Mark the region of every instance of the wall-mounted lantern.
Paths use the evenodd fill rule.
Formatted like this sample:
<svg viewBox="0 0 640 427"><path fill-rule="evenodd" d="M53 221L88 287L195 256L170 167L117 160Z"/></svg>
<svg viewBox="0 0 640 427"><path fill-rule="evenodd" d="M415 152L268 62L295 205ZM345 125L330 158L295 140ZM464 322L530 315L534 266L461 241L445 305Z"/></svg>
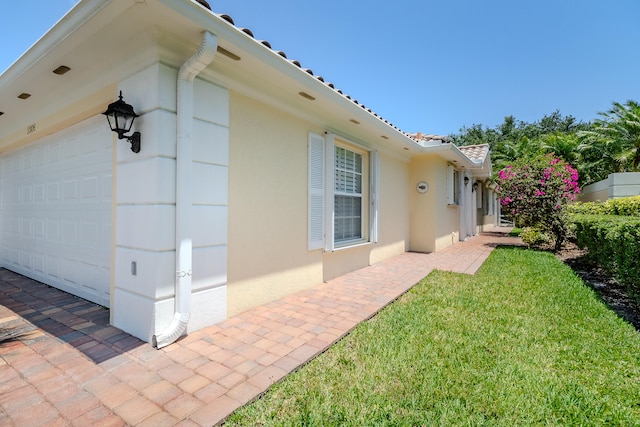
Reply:
<svg viewBox="0 0 640 427"><path fill-rule="evenodd" d="M465 176L464 179L464 185L467 186L469 182L469 177Z"/></svg>
<svg viewBox="0 0 640 427"><path fill-rule="evenodd" d="M131 144L131 150L135 153L140 152L141 136L140 132L135 132L129 136L124 134L129 132L135 119L138 115L134 111L132 106L123 101L122 91L120 91L119 99L109 105L106 111L102 113L107 117L111 130L118 134L118 139L127 139Z"/></svg>
<svg viewBox="0 0 640 427"><path fill-rule="evenodd" d="M478 182L476 182L472 184L472 192L478 191L477 190L479 185Z"/></svg>

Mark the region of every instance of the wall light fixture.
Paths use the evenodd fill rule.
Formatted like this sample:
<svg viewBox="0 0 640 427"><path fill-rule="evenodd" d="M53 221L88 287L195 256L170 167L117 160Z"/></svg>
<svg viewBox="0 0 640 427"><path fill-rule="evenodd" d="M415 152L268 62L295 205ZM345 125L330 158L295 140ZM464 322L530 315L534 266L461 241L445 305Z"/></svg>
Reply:
<svg viewBox="0 0 640 427"><path fill-rule="evenodd" d="M138 115L134 111L132 106L123 101L122 91L120 91L119 99L109 105L106 111L101 114L106 115L111 130L118 134L118 139L127 139L131 144L131 149L134 153L138 153L140 151L141 141L141 136L140 132L135 132L129 136L124 134L129 132L135 119Z"/></svg>

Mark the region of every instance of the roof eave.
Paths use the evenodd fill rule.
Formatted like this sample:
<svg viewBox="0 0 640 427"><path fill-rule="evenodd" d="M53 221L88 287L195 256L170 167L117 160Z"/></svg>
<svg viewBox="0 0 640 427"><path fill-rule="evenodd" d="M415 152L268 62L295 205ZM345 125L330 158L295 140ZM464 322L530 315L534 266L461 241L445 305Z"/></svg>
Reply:
<svg viewBox="0 0 640 427"><path fill-rule="evenodd" d="M25 72L34 66L44 57L57 46L67 39L71 33L82 29L84 24L113 1L111 0L85 0L78 3L56 23L0 75L0 93L8 86ZM118 9L113 11L111 14L117 13L126 10L125 3L120 1Z"/></svg>
<svg viewBox="0 0 640 427"><path fill-rule="evenodd" d="M299 66L293 61L282 56L275 50L264 45L263 42L253 37L214 13L203 13L203 8L196 3L182 0L158 0L163 4L192 21L206 31L211 32L235 47L240 51L245 52L280 73L286 78L293 80L310 94L317 98L323 97L328 102L337 104L350 113L351 118L357 121L359 125L368 126L387 142L395 144L406 151L418 153L420 147L417 141L401 130L363 105L322 79Z"/></svg>
<svg viewBox="0 0 640 427"><path fill-rule="evenodd" d="M435 144L421 145L421 153L428 154L435 154L446 160L451 162L460 168L465 169L474 169L479 166L469 158L455 145L451 143L443 143L441 144Z"/></svg>

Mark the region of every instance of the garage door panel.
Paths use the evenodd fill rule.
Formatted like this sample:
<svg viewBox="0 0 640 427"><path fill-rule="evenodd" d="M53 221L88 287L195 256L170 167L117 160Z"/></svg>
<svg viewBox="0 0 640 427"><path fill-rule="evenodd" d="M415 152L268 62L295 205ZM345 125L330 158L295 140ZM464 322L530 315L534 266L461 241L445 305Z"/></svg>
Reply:
<svg viewBox="0 0 640 427"><path fill-rule="evenodd" d="M72 289L76 289L78 286L78 279L79 278L75 277L81 273L80 268L77 261L72 259L62 258L61 262L62 278L63 282ZM73 255L72 251L65 251L69 254ZM90 276L86 278L90 281Z"/></svg>
<svg viewBox="0 0 640 427"><path fill-rule="evenodd" d="M40 280L45 277L45 257L43 253L34 253L32 257L33 257L33 269L34 273Z"/></svg>
<svg viewBox="0 0 640 427"><path fill-rule="evenodd" d="M112 167L112 134L101 120L93 119L59 134L50 136L26 148L0 157L0 207L1 227L0 258L2 266L108 307L110 286Z"/></svg>

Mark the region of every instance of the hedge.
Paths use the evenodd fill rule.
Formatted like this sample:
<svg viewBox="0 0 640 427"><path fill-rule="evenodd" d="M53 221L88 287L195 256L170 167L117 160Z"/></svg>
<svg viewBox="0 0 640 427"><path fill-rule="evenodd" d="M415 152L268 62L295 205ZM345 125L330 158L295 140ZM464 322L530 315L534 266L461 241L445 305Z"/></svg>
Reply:
<svg viewBox="0 0 640 427"><path fill-rule="evenodd" d="M608 200L604 202L589 202L583 203L579 202L571 205L568 208L570 213L581 214L606 215L610 215L633 216L640 217L640 196L628 197Z"/></svg>
<svg viewBox="0 0 640 427"><path fill-rule="evenodd" d="M607 271L614 276L619 283L625 286L636 299L640 301L640 216L572 214L571 221L574 225L578 246L589 249L589 256L596 261Z"/></svg>

